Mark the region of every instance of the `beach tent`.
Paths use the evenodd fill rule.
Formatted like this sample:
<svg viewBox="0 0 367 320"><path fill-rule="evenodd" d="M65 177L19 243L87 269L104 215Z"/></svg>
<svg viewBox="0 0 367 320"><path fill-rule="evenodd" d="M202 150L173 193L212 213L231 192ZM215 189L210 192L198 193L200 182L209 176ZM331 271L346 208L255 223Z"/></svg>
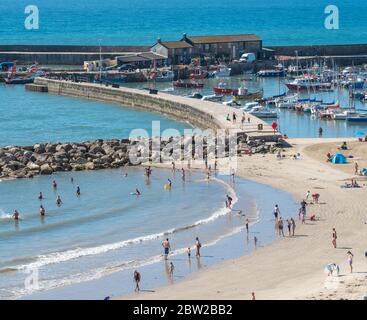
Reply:
<svg viewBox="0 0 367 320"><path fill-rule="evenodd" d="M347 163L347 158L343 155L344 154L338 153L334 155L331 161L334 164L343 164Z"/></svg>

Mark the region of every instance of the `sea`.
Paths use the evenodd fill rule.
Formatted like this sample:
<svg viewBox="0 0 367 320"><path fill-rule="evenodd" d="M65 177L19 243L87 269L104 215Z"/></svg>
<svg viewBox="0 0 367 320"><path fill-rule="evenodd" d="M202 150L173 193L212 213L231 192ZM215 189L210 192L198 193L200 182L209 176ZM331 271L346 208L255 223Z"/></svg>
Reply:
<svg viewBox="0 0 367 320"><path fill-rule="evenodd" d="M365 27L367 4L366 0L307 0L232 0L228 1L216 0L160 0L109 0L105 1L93 0L16 0L1 0L0 5L0 44L62 44L85 45L153 45L158 37L164 40L179 40L184 32L190 35L199 35L255 33L262 38L264 45L340 44L357 43L366 43L367 31ZM37 6L39 14L38 29L26 29L25 24L26 17L25 8L30 5ZM325 20L329 14L324 11L330 5L337 6L339 18L338 29L326 29Z"/></svg>

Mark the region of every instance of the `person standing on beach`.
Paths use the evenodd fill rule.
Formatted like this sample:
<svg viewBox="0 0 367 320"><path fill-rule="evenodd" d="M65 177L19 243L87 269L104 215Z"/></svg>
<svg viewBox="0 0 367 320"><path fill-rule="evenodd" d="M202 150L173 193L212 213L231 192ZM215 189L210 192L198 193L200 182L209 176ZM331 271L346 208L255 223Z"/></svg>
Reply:
<svg viewBox="0 0 367 320"><path fill-rule="evenodd" d="M337 233L334 227L332 230L332 243L334 248L338 247L337 246L337 241L336 243L337 237Z"/></svg>
<svg viewBox="0 0 367 320"><path fill-rule="evenodd" d="M257 246L258 240L256 236L254 236L254 241L255 249Z"/></svg>
<svg viewBox="0 0 367 320"><path fill-rule="evenodd" d="M302 223L305 223L306 214L306 210L307 202L304 200L302 200L301 205L302 221Z"/></svg>
<svg viewBox="0 0 367 320"><path fill-rule="evenodd" d="M201 246L202 246L200 241L198 237L196 237L195 248L196 246L196 257L200 257L200 252Z"/></svg>
<svg viewBox="0 0 367 320"><path fill-rule="evenodd" d="M174 173L176 169L175 168L175 163L173 160L171 164L172 164L172 170Z"/></svg>
<svg viewBox="0 0 367 320"><path fill-rule="evenodd" d="M245 223L247 234L249 231L249 219L246 219L246 225Z"/></svg>
<svg viewBox="0 0 367 320"><path fill-rule="evenodd" d="M350 267L350 272L353 273L353 258L354 256L351 251L348 251L347 254L348 259L347 260Z"/></svg>
<svg viewBox="0 0 367 320"><path fill-rule="evenodd" d="M236 114L234 111L232 115L233 123L236 123Z"/></svg>
<svg viewBox="0 0 367 320"><path fill-rule="evenodd" d="M134 272L134 276L133 276L135 284L135 292L139 292L140 291L140 287L139 285L141 280L141 276L139 272L136 269Z"/></svg>
<svg viewBox="0 0 367 320"><path fill-rule="evenodd" d="M359 166L357 161L356 161L354 166L355 168L355 175L358 175L359 173Z"/></svg>
<svg viewBox="0 0 367 320"><path fill-rule="evenodd" d="M290 238L291 235L291 227L292 225L290 220L289 219L285 220L287 221L288 234Z"/></svg>
<svg viewBox="0 0 367 320"><path fill-rule="evenodd" d="M167 239L162 242L162 245L164 249L164 253L165 259L166 261L170 250L170 245L168 237Z"/></svg>
<svg viewBox="0 0 367 320"><path fill-rule="evenodd" d="M188 246L187 251L188 259L192 258L191 257L191 248L189 247Z"/></svg>
<svg viewBox="0 0 367 320"><path fill-rule="evenodd" d="M280 214L280 210L278 204L276 204L273 211L275 219L277 219Z"/></svg>
<svg viewBox="0 0 367 320"><path fill-rule="evenodd" d="M310 195L310 191L307 191L306 195L305 196L305 201L308 201Z"/></svg>
<svg viewBox="0 0 367 320"><path fill-rule="evenodd" d="M171 278L173 278L174 266L172 262L170 262L169 270L169 274Z"/></svg>
<svg viewBox="0 0 367 320"><path fill-rule="evenodd" d="M296 226L295 221L292 217L290 220L291 220L292 228L292 236L296 235L295 234L295 230Z"/></svg>
<svg viewBox="0 0 367 320"><path fill-rule="evenodd" d="M284 227L284 224L282 219L280 216L278 223L279 236L283 235L282 236L284 237L284 229L283 231Z"/></svg>

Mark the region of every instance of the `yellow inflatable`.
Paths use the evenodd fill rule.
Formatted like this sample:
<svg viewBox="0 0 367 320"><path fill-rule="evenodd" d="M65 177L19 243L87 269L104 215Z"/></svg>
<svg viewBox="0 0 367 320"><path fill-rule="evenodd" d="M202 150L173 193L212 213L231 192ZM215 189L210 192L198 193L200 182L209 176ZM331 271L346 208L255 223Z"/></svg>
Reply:
<svg viewBox="0 0 367 320"><path fill-rule="evenodd" d="M164 189L167 190L169 189L169 184L164 184Z"/></svg>

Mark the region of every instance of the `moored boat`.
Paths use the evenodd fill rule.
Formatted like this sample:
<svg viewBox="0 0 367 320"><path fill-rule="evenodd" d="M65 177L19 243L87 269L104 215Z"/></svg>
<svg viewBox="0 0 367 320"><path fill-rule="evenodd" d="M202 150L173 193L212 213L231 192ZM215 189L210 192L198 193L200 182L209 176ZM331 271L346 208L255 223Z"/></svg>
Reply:
<svg viewBox="0 0 367 320"><path fill-rule="evenodd" d="M174 87L187 88L203 88L204 86L204 84L203 83L199 83L194 81L186 82L180 81L182 80L176 80L178 81L174 81L173 84Z"/></svg>

